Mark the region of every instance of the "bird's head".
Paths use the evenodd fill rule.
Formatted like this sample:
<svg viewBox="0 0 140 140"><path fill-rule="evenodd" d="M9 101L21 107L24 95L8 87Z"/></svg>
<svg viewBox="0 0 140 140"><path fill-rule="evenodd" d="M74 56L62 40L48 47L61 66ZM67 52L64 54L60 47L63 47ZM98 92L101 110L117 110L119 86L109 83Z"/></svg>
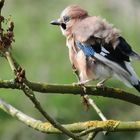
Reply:
<svg viewBox="0 0 140 140"><path fill-rule="evenodd" d="M51 21L52 26L53 25L57 25L60 26L61 30L63 34L63 35L68 36L72 33L71 32L73 26L76 22L85 18L88 17L88 12L80 7L76 5L71 5L67 7L66 7L62 12L59 19Z"/></svg>

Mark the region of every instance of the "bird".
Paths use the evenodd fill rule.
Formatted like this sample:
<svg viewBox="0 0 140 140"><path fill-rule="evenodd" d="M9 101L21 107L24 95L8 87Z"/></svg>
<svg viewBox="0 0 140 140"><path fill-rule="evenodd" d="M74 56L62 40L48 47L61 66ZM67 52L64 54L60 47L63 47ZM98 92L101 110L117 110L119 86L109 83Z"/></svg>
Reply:
<svg viewBox="0 0 140 140"><path fill-rule="evenodd" d="M53 25L57 25L61 28L62 33L66 38L66 44L68 48L69 52L69 57L72 67L72 68L78 79L77 84L85 84L91 81L99 81L97 84L98 87L103 87L106 81L111 78L115 77L124 83L126 86L133 87L140 92L140 82L139 78L131 65L131 59L140 60L140 54L136 53L120 33L120 30L115 27L105 19L98 16L90 16L86 10L82 8L78 5L69 5L62 11L59 19L53 20L50 23Z"/></svg>

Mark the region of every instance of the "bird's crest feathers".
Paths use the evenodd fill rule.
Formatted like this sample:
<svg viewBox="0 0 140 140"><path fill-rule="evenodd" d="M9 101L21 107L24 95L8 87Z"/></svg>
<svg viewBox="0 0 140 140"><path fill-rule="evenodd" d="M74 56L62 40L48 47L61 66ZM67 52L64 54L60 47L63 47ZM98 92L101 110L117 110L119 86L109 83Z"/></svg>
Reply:
<svg viewBox="0 0 140 140"><path fill-rule="evenodd" d="M67 7L62 11L61 16L62 17L66 15L70 17L71 18L84 18L88 16L88 12L77 5L71 5Z"/></svg>

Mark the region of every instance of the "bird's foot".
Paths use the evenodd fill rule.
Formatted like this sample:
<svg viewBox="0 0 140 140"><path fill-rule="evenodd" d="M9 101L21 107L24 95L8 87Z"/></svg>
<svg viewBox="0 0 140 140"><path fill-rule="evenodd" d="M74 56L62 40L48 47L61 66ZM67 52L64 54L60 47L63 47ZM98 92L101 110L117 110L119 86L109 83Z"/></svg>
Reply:
<svg viewBox="0 0 140 140"><path fill-rule="evenodd" d="M86 92L86 88L84 84L85 84L85 81L83 82L72 83L73 86L78 86L82 87L82 88L85 94Z"/></svg>
<svg viewBox="0 0 140 140"><path fill-rule="evenodd" d="M99 82L99 84L98 82L96 86L99 88L104 88L104 83Z"/></svg>
<svg viewBox="0 0 140 140"><path fill-rule="evenodd" d="M80 86L85 84L91 81L92 80L86 80L84 81L80 81L76 83L73 83L73 86Z"/></svg>
<svg viewBox="0 0 140 140"><path fill-rule="evenodd" d="M93 80L94 79L88 79L90 80L80 81L76 83L71 84L74 86L81 86L85 88L85 84Z"/></svg>
<svg viewBox="0 0 140 140"><path fill-rule="evenodd" d="M109 80L107 79L109 78L105 79L99 82L99 84L98 82L96 86L99 88L104 88L106 86L104 85L107 80Z"/></svg>

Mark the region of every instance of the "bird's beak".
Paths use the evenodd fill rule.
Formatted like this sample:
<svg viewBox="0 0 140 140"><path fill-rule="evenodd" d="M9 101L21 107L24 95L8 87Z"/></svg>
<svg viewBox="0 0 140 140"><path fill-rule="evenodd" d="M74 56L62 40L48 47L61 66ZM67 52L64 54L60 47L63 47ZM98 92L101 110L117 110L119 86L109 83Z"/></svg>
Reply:
<svg viewBox="0 0 140 140"><path fill-rule="evenodd" d="M50 22L50 24L55 25L61 25L61 24L60 20L54 20Z"/></svg>

